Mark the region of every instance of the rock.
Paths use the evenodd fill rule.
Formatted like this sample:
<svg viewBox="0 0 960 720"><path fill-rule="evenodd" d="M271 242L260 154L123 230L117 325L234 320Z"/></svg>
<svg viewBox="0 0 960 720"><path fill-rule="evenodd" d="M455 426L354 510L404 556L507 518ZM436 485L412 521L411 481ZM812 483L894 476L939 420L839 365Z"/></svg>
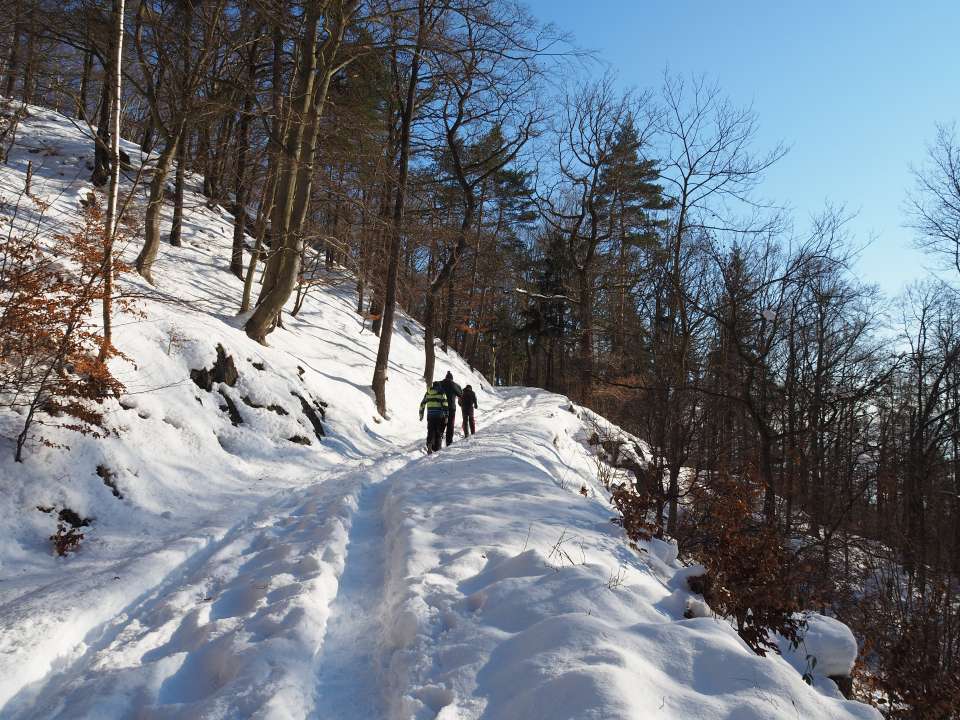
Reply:
<svg viewBox="0 0 960 720"><path fill-rule="evenodd" d="M226 404L226 405L220 408L227 412L230 418L232 425L237 426L243 424L243 419L236 405L221 387L220 392Z"/></svg>
<svg viewBox="0 0 960 720"><path fill-rule="evenodd" d="M292 395L300 400L301 406L303 411L313 428L318 440L322 440L325 435L321 420L317 413L318 409L321 415L325 418L325 412L322 405L316 404L316 407L312 406L303 396L298 393L291 391Z"/></svg>
<svg viewBox="0 0 960 720"><path fill-rule="evenodd" d="M806 653L817 659L816 672L828 677L850 677L858 652L857 642L850 629L844 624L836 619L812 612L806 619L807 625L803 637L803 646Z"/></svg>
<svg viewBox="0 0 960 720"><path fill-rule="evenodd" d="M830 680L834 681L843 696L848 699L852 699L853 694L852 677L845 675L833 675L828 676Z"/></svg>
<svg viewBox="0 0 960 720"><path fill-rule="evenodd" d="M700 598L687 598L683 615L685 619L712 617L712 613L708 604Z"/></svg>
<svg viewBox="0 0 960 720"><path fill-rule="evenodd" d="M120 492L116 483L116 473L105 465L101 464L96 467L96 474L102 479L104 483L111 491L114 496L119 499L123 499L122 493Z"/></svg>
<svg viewBox="0 0 960 720"><path fill-rule="evenodd" d="M687 577L687 584L690 591L704 597L705 599L711 596L714 583L713 578L707 573L696 575L691 575Z"/></svg>
<svg viewBox="0 0 960 720"><path fill-rule="evenodd" d="M84 527L89 526L94 518L83 518L76 512L69 508L63 508L58 515L58 520L75 528Z"/></svg>
<svg viewBox="0 0 960 720"><path fill-rule="evenodd" d="M198 386L207 391L211 391L215 382L223 383L231 387L235 385L239 378L239 374L237 370L232 356L228 355L222 345L217 344L217 358L212 368L191 369L190 377Z"/></svg>

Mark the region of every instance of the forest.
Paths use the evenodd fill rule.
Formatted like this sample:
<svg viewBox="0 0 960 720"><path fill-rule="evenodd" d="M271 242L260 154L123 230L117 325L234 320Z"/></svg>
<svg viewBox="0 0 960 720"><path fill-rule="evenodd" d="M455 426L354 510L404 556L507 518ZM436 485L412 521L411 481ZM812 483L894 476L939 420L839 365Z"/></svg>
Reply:
<svg viewBox="0 0 960 720"><path fill-rule="evenodd" d="M699 558L720 578L711 603L736 619L742 636L763 654L765 631L796 632L795 611L812 607L847 623L864 640L851 692L891 717L945 719L960 714L960 142L948 122L931 130L928 156L916 158L915 185L903 189L912 236L941 270L894 299L859 277L854 264L865 238L855 237L841 197L810 219L787 210L789 198L766 198L764 177L788 150L759 145L757 113L736 103L709 77L664 73L658 87L633 89L590 51L511 0L1 0L0 91L6 98L0 132L1 161L30 105L55 109L89 132L96 158L88 179L105 193L85 246L86 280L66 289L104 317L98 337L65 339L51 357L37 359L37 322L72 327L70 313L40 321L41 305L0 305L0 396L7 398L56 381L54 368L69 342L99 346L85 385L59 385L56 392L88 399L110 391L111 314L127 300L113 285L118 273L137 273L162 295L168 280L153 267L162 244L180 244L185 184L200 177L206 202L234 216L232 252L220 269L245 281L235 304L248 337L264 344L328 277L321 269L344 268L352 279L359 325L380 338L370 382L380 414L388 414L388 366L396 314L402 308L425 327L424 381L431 382L447 350L455 350L496 386L529 385L563 394L650 443L649 466L628 486L607 478L630 538L675 538L683 556ZM0 290L8 297L65 290L15 270L23 252L8 235L0 252ZM119 152L119 137L139 143L140 157ZM162 207L173 207L173 230L161 233ZM136 197L124 197L120 177L135 181ZM119 245L132 248L129 267L120 260Z"/></svg>

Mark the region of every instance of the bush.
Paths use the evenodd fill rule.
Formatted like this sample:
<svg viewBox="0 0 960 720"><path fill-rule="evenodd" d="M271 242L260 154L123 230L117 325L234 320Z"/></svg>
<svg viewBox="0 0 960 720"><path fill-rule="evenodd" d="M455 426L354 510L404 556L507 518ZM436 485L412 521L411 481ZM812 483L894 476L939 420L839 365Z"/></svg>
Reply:
<svg viewBox="0 0 960 720"><path fill-rule="evenodd" d="M102 299L106 267L104 245L104 217L98 202L93 198L85 205L81 224L74 230L56 235L56 252L41 240L39 226L46 207L40 201L29 199L37 216L31 232L24 232L20 206L5 209L8 231L0 242L0 407L12 408L25 418L16 446L16 458L19 462L33 426L42 416L69 418L62 426L87 434L103 422L97 406L105 398L118 395L123 387L111 374L103 358L98 357L101 341L99 329L91 323L93 305ZM115 263L115 273L125 269Z"/></svg>
<svg viewBox="0 0 960 720"><path fill-rule="evenodd" d="M656 500L647 493L641 487L635 488L624 482L611 487L611 503L621 515L612 521L622 526L629 540L635 543L644 540L649 540L657 534L658 528L656 521Z"/></svg>
<svg viewBox="0 0 960 720"><path fill-rule="evenodd" d="M50 537L55 553L61 557L77 549L84 535L79 529L90 525L91 519L82 517L70 508L65 508L59 512L56 532Z"/></svg>
<svg viewBox="0 0 960 720"><path fill-rule="evenodd" d="M795 646L799 644L805 623L801 611L800 595L808 568L795 554L786 548L785 539L776 527L765 523L757 512L759 493L749 482L721 474L713 478L708 487L698 486L692 492L692 501L682 530L692 559L702 564L707 570L707 576L697 579L697 585L715 613L734 620L739 635L757 654L763 656L769 651L780 652L771 633L777 633Z"/></svg>

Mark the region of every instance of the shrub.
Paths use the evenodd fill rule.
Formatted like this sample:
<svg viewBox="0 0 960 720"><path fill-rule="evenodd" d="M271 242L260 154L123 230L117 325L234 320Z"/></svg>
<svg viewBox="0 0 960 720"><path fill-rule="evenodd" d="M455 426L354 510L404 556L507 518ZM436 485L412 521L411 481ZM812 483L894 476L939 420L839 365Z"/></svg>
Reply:
<svg viewBox="0 0 960 720"><path fill-rule="evenodd" d="M65 507L58 515L57 531L50 537L55 553L61 557L72 551L76 550L84 536L79 529L90 525L92 519L82 517L74 511Z"/></svg>
<svg viewBox="0 0 960 720"><path fill-rule="evenodd" d="M797 647L800 641L805 622L801 613L800 595L808 568L785 544L785 539L777 528L764 522L757 512L759 493L750 482L719 473L706 487L698 486L694 491L684 529L685 541L692 558L707 568L707 576L697 580L698 587L715 613L734 620L739 636L759 655L780 651L771 634L776 632Z"/></svg>
<svg viewBox="0 0 960 720"><path fill-rule="evenodd" d="M634 487L626 483L615 484L611 489L611 503L621 515L612 521L622 526L629 540L635 543L642 540L649 540L657 534L658 528L656 521L656 499L643 490L642 486Z"/></svg>
<svg viewBox="0 0 960 720"><path fill-rule="evenodd" d="M31 232L24 232L20 205L6 212L8 233L0 241L0 405L20 412L25 419L16 444L16 460L21 462L24 445L32 436L31 429L44 415L48 418L64 417L63 427L88 434L103 423L98 406L106 397L118 395L123 386L112 376L105 362L113 352L98 358L101 340L98 328L92 324L91 309L102 297L106 267L104 247L104 218L99 204L94 197L84 207L82 221L76 229L55 235L56 252L42 241L39 228L45 205L30 198L37 216ZM114 273L126 269L116 262Z"/></svg>

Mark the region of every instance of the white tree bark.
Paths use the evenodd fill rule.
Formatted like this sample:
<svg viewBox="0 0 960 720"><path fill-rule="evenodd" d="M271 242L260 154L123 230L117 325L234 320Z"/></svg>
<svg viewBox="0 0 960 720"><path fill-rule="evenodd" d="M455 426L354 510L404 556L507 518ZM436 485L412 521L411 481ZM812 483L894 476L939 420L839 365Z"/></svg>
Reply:
<svg viewBox="0 0 960 720"><path fill-rule="evenodd" d="M121 70L124 21L125 0L113 0L114 40L111 84L112 82L110 125L110 163L111 169L105 225L104 252L103 337L100 355L101 360L106 359L112 344L112 330L111 321L112 297L113 249L119 197L119 179L120 167L119 154L122 74Z"/></svg>

